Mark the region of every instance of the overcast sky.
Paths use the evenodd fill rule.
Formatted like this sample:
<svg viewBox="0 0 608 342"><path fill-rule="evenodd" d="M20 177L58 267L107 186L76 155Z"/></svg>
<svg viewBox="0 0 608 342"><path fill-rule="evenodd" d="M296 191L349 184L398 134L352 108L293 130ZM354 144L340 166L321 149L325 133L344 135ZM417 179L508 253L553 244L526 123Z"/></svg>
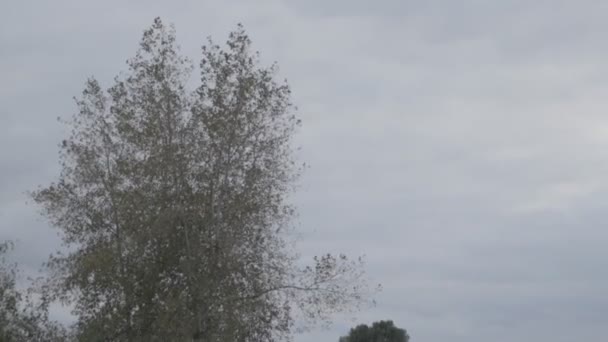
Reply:
<svg viewBox="0 0 608 342"><path fill-rule="evenodd" d="M126 70L125 60L133 56L142 33L156 16L175 24L182 51L196 62L206 35L223 42L237 23L242 21L265 62L279 61L281 77L289 79L303 125L296 142L303 148L298 157L309 165L296 198L299 209L300 250L306 255L327 251L367 255L369 275L384 286L376 307L358 313L355 321L338 316L333 327L297 336L296 342L335 341L355 324L390 318L410 333L413 342L481 342L531 341L540 342L605 341L608 303L608 232L605 222L608 210L608 1L449 1L365 1L361 0L251 1L55 1L0 0L0 239L18 240L15 256L27 273L38 268L47 255L60 246L56 234L39 215L24 193L50 181L58 175L57 144L67 132L55 118L75 113L73 97L79 94L87 77L94 75L108 88L117 72Z"/></svg>

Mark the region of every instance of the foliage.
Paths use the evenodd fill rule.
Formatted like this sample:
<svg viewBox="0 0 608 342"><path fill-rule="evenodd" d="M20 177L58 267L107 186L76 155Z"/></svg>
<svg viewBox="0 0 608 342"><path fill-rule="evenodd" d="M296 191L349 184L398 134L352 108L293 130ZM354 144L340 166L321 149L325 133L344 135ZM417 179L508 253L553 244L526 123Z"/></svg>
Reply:
<svg viewBox="0 0 608 342"><path fill-rule="evenodd" d="M290 89L286 83L275 81L276 65L261 68L258 53L251 52L250 41L242 27L231 33L225 49L210 41L202 50L200 85L193 92L187 89L193 66L179 54L173 29L166 27L158 17L144 34L136 56L128 61L129 71L116 78L113 86L105 92L96 80L89 79L77 104L79 111L70 122L72 133L61 145L60 157L62 172L56 182L33 193L33 199L42 206L44 215L59 229L70 252L53 256L47 264L51 274L47 285L52 298L72 303L77 317L76 334L79 341L270 341L291 336L296 316L315 322L327 320L333 312L355 307L361 303L367 290L359 260L352 261L343 256L326 255L315 259L312 266L302 268L287 239L295 209L288 202L300 169L292 158L291 138L299 123L290 100Z"/></svg>
<svg viewBox="0 0 608 342"><path fill-rule="evenodd" d="M0 342L19 342L24 341L45 342L64 341L67 337L65 331L56 324L48 319L48 308L44 302L36 303L17 289L17 265L8 263L5 256L14 246L10 241L6 241L0 244Z"/></svg>
<svg viewBox="0 0 608 342"><path fill-rule="evenodd" d="M371 327L364 324L356 326L355 328L351 329L348 335L340 338L339 342L409 342L410 337L404 329L397 328L391 320L374 322Z"/></svg>

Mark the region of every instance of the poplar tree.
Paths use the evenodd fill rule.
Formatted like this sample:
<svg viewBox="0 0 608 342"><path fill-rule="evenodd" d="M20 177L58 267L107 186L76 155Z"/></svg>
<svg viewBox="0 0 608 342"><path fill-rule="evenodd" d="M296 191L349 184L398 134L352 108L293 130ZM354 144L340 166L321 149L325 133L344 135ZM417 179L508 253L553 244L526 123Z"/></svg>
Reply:
<svg viewBox="0 0 608 342"><path fill-rule="evenodd" d="M332 314L362 304L367 288L359 258L352 261L345 256L329 254L315 258L310 266L304 266L290 246L290 234L295 208L288 202L301 169L293 158L292 136L299 124L286 82L276 81L277 65L261 66L258 53L252 50L250 40L241 25L230 35L225 47L210 41L202 49L199 86L192 90L187 85L194 69L191 62L179 53L173 27L167 27L157 18L150 29L145 31L135 57L128 61L128 71L116 77L113 85L105 91L96 79L89 79L77 103L78 111L70 121L71 133L60 145L61 173L56 181L32 194L53 226L59 229L68 251L55 254L49 261L48 297L72 304L76 318L75 333L78 341L272 341L292 336L296 320L315 322L328 320Z"/></svg>

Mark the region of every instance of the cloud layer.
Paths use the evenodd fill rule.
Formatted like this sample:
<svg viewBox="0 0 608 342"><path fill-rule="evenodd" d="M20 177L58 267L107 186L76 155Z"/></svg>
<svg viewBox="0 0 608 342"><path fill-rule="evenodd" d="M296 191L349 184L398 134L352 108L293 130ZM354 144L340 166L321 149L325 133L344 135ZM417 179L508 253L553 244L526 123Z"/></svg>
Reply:
<svg viewBox="0 0 608 342"><path fill-rule="evenodd" d="M88 2L61 0L48 2L8 1L0 5L0 239L18 239L15 257L30 273L60 244L54 232L37 214L24 193L50 181L58 172L56 145L66 133L55 117L74 113L73 96L78 94L87 76L94 75L107 86L134 52L142 32L156 15L175 24L183 51L195 61L206 35L222 42L238 21L243 23L266 62L279 61L281 75L289 79L304 125L296 140L302 149L298 156L310 165L295 199L300 209L301 252L306 255L327 251L367 254L370 277L384 285L375 308L359 313L356 322L340 316L332 329L299 335L297 342L334 341L356 323L390 318L409 331L413 341L439 342L532 341L604 341L604 319L608 313L605 212L608 207L608 96L608 48L604 45L608 5L597 1L459 1L337 1L183 2L137 1Z"/></svg>

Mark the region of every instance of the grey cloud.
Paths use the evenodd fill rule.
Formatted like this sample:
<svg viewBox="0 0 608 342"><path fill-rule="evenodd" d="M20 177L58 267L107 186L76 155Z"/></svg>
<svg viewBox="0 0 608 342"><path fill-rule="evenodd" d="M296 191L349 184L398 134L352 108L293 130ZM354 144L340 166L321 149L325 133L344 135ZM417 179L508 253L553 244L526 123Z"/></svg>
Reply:
<svg viewBox="0 0 608 342"><path fill-rule="evenodd" d="M450 1L407 2L321 1L214 2L186 1L174 6L161 2L100 2L58 1L33 5L23 0L0 12L0 116L0 238L20 239L15 256L31 273L58 244L55 232L39 219L34 206L25 204L23 192L50 181L57 172L56 145L66 131L54 118L74 113L72 97L78 94L86 77L96 75L107 87L134 51L142 30L158 15L175 24L183 51L195 61L207 34L221 42L238 21L244 22L265 62L279 61L280 75L289 78L304 126L297 137L300 158L310 165L294 198L300 209L300 249L305 257L328 250L367 255L370 277L385 286L377 307L359 313L355 321L339 315L333 328L297 336L297 341L335 340L356 323L388 318L408 329L414 341L505 341L515 339L541 341L603 341L603 319L608 307L604 299L607 281L604 218L606 210L608 123L604 114L608 106L605 94L608 87L604 38L606 6L602 2Z"/></svg>

